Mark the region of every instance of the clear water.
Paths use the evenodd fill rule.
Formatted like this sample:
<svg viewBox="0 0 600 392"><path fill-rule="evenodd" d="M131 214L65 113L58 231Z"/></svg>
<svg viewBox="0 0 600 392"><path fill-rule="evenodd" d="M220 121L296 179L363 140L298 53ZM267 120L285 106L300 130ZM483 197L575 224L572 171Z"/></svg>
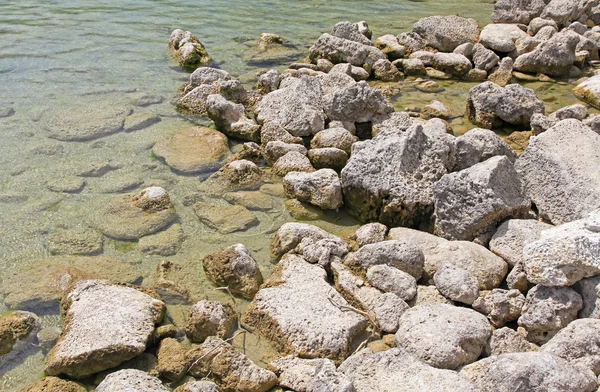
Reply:
<svg viewBox="0 0 600 392"><path fill-rule="evenodd" d="M73 230L86 227L90 214L119 194L105 192L111 184L126 179L142 179L143 186L160 185L168 190L176 206L186 238L181 253L169 259L185 270L183 281L199 298L227 298L212 288L202 273L201 260L203 256L237 242L245 243L253 253L265 275L269 273L268 251L271 234L284 222L292 220L280 199L275 210L257 214L261 224L245 232L224 236L201 224L190 207L183 205L183 199L199 187L199 177L175 175L168 167L152 158L151 149L154 142L178 130L205 121L197 118L187 120L176 112L173 104L178 96L178 88L188 77L168 56L167 45L170 32L176 28L188 29L201 39L216 64L251 86L260 67L283 68L284 64L253 63L252 46L262 31L282 35L297 48L296 57L301 58L313 41L339 21L367 20L375 36L408 31L414 22L423 16L456 14L477 19L481 25L488 24L492 3L469 0L321 1L307 0L288 1L258 0L251 2L235 0L190 1L160 0L85 1L79 0L2 0L0 4L0 108L13 107L15 115L0 120L0 276L24 261L48 257L47 237L61 228ZM151 112L161 116L161 123L133 133L119 133L90 142L62 142L48 138L44 120L54 112L82 105L96 105L101 102L111 105L128 106L144 93L164 97L163 103L145 107L135 107L135 112ZM47 189L46 182L67 175L75 175L96 162L108 162L120 168L100 177L86 179L87 186L78 194L55 193ZM43 357L38 352L0 374L0 391L18 390L42 375ZM106 240L103 253L135 266L150 282L161 256L144 257L137 249L125 250ZM358 224L342 212L334 213L315 223L335 233L350 234ZM448 83L446 92L441 95L460 115L463 111L467 87ZM427 103L435 97L408 90L397 97L397 107ZM260 362L265 350L264 343L250 337L250 356ZM170 315L175 322L183 322L187 309L171 306ZM59 317L49 315L43 322L48 325L60 325ZM574 100L565 89L548 94L563 96L565 101ZM6 310L0 296L0 315Z"/></svg>

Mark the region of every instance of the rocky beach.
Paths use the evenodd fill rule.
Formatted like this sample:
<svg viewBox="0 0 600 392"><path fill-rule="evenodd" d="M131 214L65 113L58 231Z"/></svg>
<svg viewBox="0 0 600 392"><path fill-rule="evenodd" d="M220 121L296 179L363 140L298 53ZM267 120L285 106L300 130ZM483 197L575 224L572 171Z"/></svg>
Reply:
<svg viewBox="0 0 600 392"><path fill-rule="evenodd" d="M462 1L377 3L344 14L336 5L311 4L302 9L319 23L293 19L294 6L237 28L243 14L256 17L250 8L224 18L227 7L215 2L203 10L216 18L200 26L183 16L190 12L169 0L161 7L140 1L115 8L103 3L88 9L42 7L25 23L36 3L0 5L8 46L0 51L0 123L5 142L0 184L0 391L5 392L281 392L510 392L600 392L600 173L600 3L596 0L500 0L469 5ZM89 25L112 19L129 31L85 32ZM42 31L33 41L26 35L41 25L49 31L51 56L41 54ZM147 24L124 19L124 10L148 16ZM64 61L71 53L83 62Z"/></svg>

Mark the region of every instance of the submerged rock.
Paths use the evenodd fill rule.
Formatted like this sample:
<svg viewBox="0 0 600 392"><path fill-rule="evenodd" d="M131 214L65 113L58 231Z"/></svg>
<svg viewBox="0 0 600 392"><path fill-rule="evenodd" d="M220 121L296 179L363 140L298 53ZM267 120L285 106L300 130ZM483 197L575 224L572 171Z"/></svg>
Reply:
<svg viewBox="0 0 600 392"><path fill-rule="evenodd" d="M76 283L73 290L64 298L62 305L65 310L65 326L61 337L46 359L45 373L49 375L67 375L74 378L81 378L115 366L144 352L147 344L154 331L155 325L161 321L165 312L164 303L132 287L110 284L106 281L94 280L87 280Z"/></svg>
<svg viewBox="0 0 600 392"><path fill-rule="evenodd" d="M64 230L61 230L54 233L49 237L48 248L52 255L91 255L101 253L103 249L103 242L101 234L93 230L86 230L81 232L77 232Z"/></svg>
<svg viewBox="0 0 600 392"><path fill-rule="evenodd" d="M218 301L203 300L197 303L192 307L185 330L187 337L194 343L201 343L211 336L215 336L221 339L226 339L230 338L236 326L237 316L232 306Z"/></svg>
<svg viewBox="0 0 600 392"><path fill-rule="evenodd" d="M263 281L263 277L257 263L252 257L250 252L243 244L235 244L218 253L211 254L205 257L202 262L205 273L208 278L220 286L226 286L230 289L232 293L239 294L247 298L251 298L255 295Z"/></svg>
<svg viewBox="0 0 600 392"><path fill-rule="evenodd" d="M238 231L242 231L254 225L258 224L258 220L254 214L246 208L239 205L217 204L199 201L193 207L196 214L200 220L208 226L218 231L222 234L227 234Z"/></svg>
<svg viewBox="0 0 600 392"><path fill-rule="evenodd" d="M25 389L21 390L21 392L86 392L87 390L84 386L76 382L61 379L57 377L44 377L44 378L34 383Z"/></svg>
<svg viewBox="0 0 600 392"><path fill-rule="evenodd" d="M34 341L36 334L41 327L41 321L35 314L23 311L17 311L0 317L0 356L10 353L12 350L14 345L20 340L27 340Z"/></svg>

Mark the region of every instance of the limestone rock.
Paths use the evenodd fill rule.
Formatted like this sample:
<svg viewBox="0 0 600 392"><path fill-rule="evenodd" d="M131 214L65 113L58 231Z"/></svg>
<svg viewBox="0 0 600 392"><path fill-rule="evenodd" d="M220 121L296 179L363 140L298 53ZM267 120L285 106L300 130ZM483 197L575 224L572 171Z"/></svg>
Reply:
<svg viewBox="0 0 600 392"><path fill-rule="evenodd" d="M454 304L453 302L442 295L435 286L431 286L417 285L417 293L415 297L407 303L412 307L414 307L426 303L431 302L436 303L440 303L452 305Z"/></svg>
<svg viewBox="0 0 600 392"><path fill-rule="evenodd" d="M504 87L509 84L512 77L512 73L514 64L514 60L509 57L504 57L500 62L498 68L494 72L489 75L488 80L502 87Z"/></svg>
<svg viewBox="0 0 600 392"><path fill-rule="evenodd" d="M17 311L0 317L0 356L7 354L12 350L14 345L20 340L26 340L33 341L38 331L41 327L41 321L35 314L23 311Z"/></svg>
<svg viewBox="0 0 600 392"><path fill-rule="evenodd" d="M511 0L500 0L494 4L494 12L491 18L493 22L498 24L505 23L520 23L527 24L534 18L539 16L546 6L545 0L526 0L516 3Z"/></svg>
<svg viewBox="0 0 600 392"><path fill-rule="evenodd" d="M597 75L585 80L576 86L572 91L575 96L596 108L600 108L600 75Z"/></svg>
<svg viewBox="0 0 600 392"><path fill-rule="evenodd" d="M355 83L351 83L328 92L323 96L321 101L324 112L330 120L336 120L346 122L368 122L378 115L384 115L393 112L393 106L385 99L380 90L370 87L366 81L362 81Z"/></svg>
<svg viewBox="0 0 600 392"><path fill-rule="evenodd" d="M503 140L492 131L486 129L476 128L469 131L456 139L456 162L453 171L460 171L495 156L506 156L512 162L516 161L517 156L513 149Z"/></svg>
<svg viewBox="0 0 600 392"><path fill-rule="evenodd" d="M223 195L223 198L231 204L237 204L242 206L252 211L268 211L274 208L274 200L272 197L261 192L251 191L241 191L237 192L229 192Z"/></svg>
<svg viewBox="0 0 600 392"><path fill-rule="evenodd" d="M309 58L313 61L323 58L329 60L334 64L343 63L349 63L355 66L364 67L369 70L377 60L385 58L385 54L380 50L373 46L334 36L330 34L322 34L312 47L309 48Z"/></svg>
<svg viewBox="0 0 600 392"><path fill-rule="evenodd" d="M529 342L516 331L507 327L505 327L494 330L490 339L487 344L485 351L487 355L492 356L510 353L537 351L537 346Z"/></svg>
<svg viewBox="0 0 600 392"><path fill-rule="evenodd" d="M71 381L64 380L56 377L45 377L26 388L20 391L23 392L85 392L88 390L80 384L75 382Z"/></svg>
<svg viewBox="0 0 600 392"><path fill-rule="evenodd" d="M383 82L397 82L402 79L403 75L389 60L385 59L380 59L374 63L372 70L375 79L380 80Z"/></svg>
<svg viewBox="0 0 600 392"><path fill-rule="evenodd" d="M452 116L451 109L446 105L440 101L434 100L429 104L422 108L421 114L425 119L436 118L441 118L447 120Z"/></svg>
<svg viewBox="0 0 600 392"><path fill-rule="evenodd" d="M174 53L174 57L182 67L189 68L194 68L198 66L210 63L211 59L202 43L189 31L184 31L180 29L176 29L171 34L169 42L169 47Z"/></svg>
<svg viewBox="0 0 600 392"><path fill-rule="evenodd" d="M310 161L305 155L299 152L295 151L290 151L283 156L277 160L273 166L273 173L283 177L284 176L291 172L311 172L315 171L315 170Z"/></svg>
<svg viewBox="0 0 600 392"><path fill-rule="evenodd" d="M438 268L433 278L438 291L443 295L451 300L464 303L470 305L479 297L479 281L470 273L463 269L450 264L441 264Z"/></svg>
<svg viewBox="0 0 600 392"><path fill-rule="evenodd" d="M49 238L48 248L51 254L56 255L91 255L101 253L103 248L103 243L101 234L92 230L87 230L80 232L61 230L52 234Z"/></svg>
<svg viewBox="0 0 600 392"><path fill-rule="evenodd" d="M345 39L361 43L365 45L373 45L369 38L360 32L358 24L345 21L337 23L333 28L331 34L334 36Z"/></svg>
<svg viewBox="0 0 600 392"><path fill-rule="evenodd" d="M206 182L211 185L206 187L214 196L220 196L225 192L229 192L243 190L250 190L259 188L262 182L262 171L256 164L248 160L243 159L233 161L225 165L220 169L209 177Z"/></svg>
<svg viewBox="0 0 600 392"><path fill-rule="evenodd" d="M299 392L303 392L312 391L316 392L320 389L315 389L318 384L322 384L324 373L335 373L336 369L335 365L331 360L325 359L303 359L290 356L286 356L269 363L269 368L272 368L279 376L279 386ZM352 392L351 388L348 392ZM342 374L341 376L346 377Z"/></svg>
<svg viewBox="0 0 600 392"><path fill-rule="evenodd" d="M400 44L396 36L389 34L377 38L374 42L374 46L381 50L390 60L395 60L404 57L407 52L407 48Z"/></svg>
<svg viewBox="0 0 600 392"><path fill-rule="evenodd" d="M230 137L244 140L260 142L260 126L246 116L244 106L240 104L236 104L226 99L221 95L217 94L207 96L206 107L209 118L215 122L217 129Z"/></svg>
<svg viewBox="0 0 600 392"><path fill-rule="evenodd" d="M181 225L176 223L165 230L154 234L142 237L138 244L138 248L143 254L148 255L173 256L179 252L185 237Z"/></svg>
<svg viewBox="0 0 600 392"><path fill-rule="evenodd" d="M361 267L365 270L376 265L387 265L398 269L407 273L418 280L422 276L424 259L423 253L418 247L411 243L403 240L388 240L363 246L358 251L348 255L344 262L348 265Z"/></svg>
<svg viewBox="0 0 600 392"><path fill-rule="evenodd" d="M335 239L337 237L318 227L308 224L293 222L289 222L282 225L278 230L273 238L270 248L271 250L271 260L276 263L284 254L294 249L300 244L303 239L307 238L316 242L322 239Z"/></svg>
<svg viewBox="0 0 600 392"><path fill-rule="evenodd" d="M306 156L307 153L307 148L300 144L291 143L287 143L280 141L269 141L264 145L263 152L267 164L272 165L278 160L289 152L296 152Z"/></svg>
<svg viewBox="0 0 600 392"><path fill-rule="evenodd" d="M494 289L491 291L483 292L481 296L472 303L473 309L487 316L493 326L497 328L503 327L505 323L516 320L521 314L522 309L525 303L525 298L519 290L514 290Z"/></svg>
<svg viewBox="0 0 600 392"><path fill-rule="evenodd" d="M443 52L451 52L458 46L464 43L471 42L475 42L479 34L479 28L475 20L452 15L453 16L433 16L420 19L413 27L412 32L421 36L427 45Z"/></svg>
<svg viewBox="0 0 600 392"><path fill-rule="evenodd" d="M542 231L550 229L554 226L532 219L510 219L500 225L490 241L489 246L490 250L505 260L510 266L514 266L523 261L523 250L525 246L538 240Z"/></svg>
<svg viewBox="0 0 600 392"><path fill-rule="evenodd" d="M600 355L598 340L600 325L600 320L596 319L586 319L574 320L567 326L561 330L551 339L541 347L540 351L550 353L558 356L569 361Z"/></svg>
<svg viewBox="0 0 600 392"><path fill-rule="evenodd" d="M296 248L295 250L298 254L302 255L305 260L313 264L317 263L328 270L330 265L334 262L341 262L344 257L348 254L350 250L348 244L340 238L333 237L331 238L324 238L316 241L311 238L304 238Z"/></svg>
<svg viewBox="0 0 600 392"><path fill-rule="evenodd" d="M509 53L515 49L515 43L519 38L528 37L527 33L520 29L517 25L511 24L490 24L482 29L479 39L479 42L484 46L495 51L500 52Z"/></svg>
<svg viewBox="0 0 600 392"><path fill-rule="evenodd" d="M540 73L552 76L564 76L568 74L576 59L576 47L579 42L579 38L578 34L567 30L556 34L548 40L543 42L532 51L521 55L517 57L514 63L514 69L523 72Z"/></svg>
<svg viewBox="0 0 600 392"><path fill-rule="evenodd" d="M588 111L586 106L581 104L576 104L564 107L554 112L549 115L549 119L556 122L567 119L576 119L581 121L585 119L588 115Z"/></svg>
<svg viewBox="0 0 600 392"><path fill-rule="evenodd" d="M226 286L230 289L232 293L239 294L247 298L251 298L255 295L263 281L262 275L257 263L252 257L250 252L243 244L235 244L225 249L221 252L208 255L203 260L203 268L206 275L210 280L221 286Z"/></svg>
<svg viewBox="0 0 600 392"><path fill-rule="evenodd" d="M366 245L384 241L387 233L388 229L385 225L378 223L370 223L360 227L351 237L353 239L358 243L359 247Z"/></svg>
<svg viewBox="0 0 600 392"><path fill-rule="evenodd" d="M180 343L175 338L166 338L161 341L157 351L158 364L157 365L156 370L161 377L171 381L180 381L186 374L190 364L186 355L188 349Z"/></svg>
<svg viewBox="0 0 600 392"><path fill-rule="evenodd" d="M312 165L317 169L332 169L335 171L341 171L348 161L348 155L345 151L332 147L325 148L312 149L308 151L308 157Z"/></svg>
<svg viewBox="0 0 600 392"><path fill-rule="evenodd" d="M200 220L207 225L223 234L227 234L238 231L242 231L254 225L258 224L258 220L254 214L244 207L237 205L223 205L199 201L194 204L194 211Z"/></svg>
<svg viewBox="0 0 600 392"><path fill-rule="evenodd" d="M321 169L311 173L295 172L291 172L286 175L283 180L284 188L287 196L295 198L301 201L310 203L324 209L336 209L342 206L342 194L341 185L337 173L331 169Z"/></svg>
<svg viewBox="0 0 600 392"><path fill-rule="evenodd" d="M395 293L401 300L408 301L415 297L417 293L417 283L414 277L400 269L383 264L384 265L375 265L368 268L366 275L368 282L376 288L387 293Z"/></svg>
<svg viewBox="0 0 600 392"><path fill-rule="evenodd" d="M220 392L216 384L210 381L203 380L201 381L191 381L175 389L174 392Z"/></svg>
<svg viewBox="0 0 600 392"><path fill-rule="evenodd" d="M352 146L359 139L343 128L329 128L315 134L315 135L311 141L311 149L319 148L334 147L343 150L350 155Z"/></svg>
<svg viewBox="0 0 600 392"><path fill-rule="evenodd" d="M469 59L462 55L454 53L445 53L439 52L435 53L432 59L432 65L435 69L451 75L457 77L461 77L465 75L472 69L472 65Z"/></svg>
<svg viewBox="0 0 600 392"><path fill-rule="evenodd" d="M164 303L134 288L120 285L112 285L106 281L96 280L77 281L72 291L64 298L62 305L65 310L65 326L61 337L46 359L45 373L49 375L67 375L74 378L81 378L115 366L144 352L147 344L154 331L155 324L161 321L165 312Z"/></svg>
<svg viewBox="0 0 600 392"><path fill-rule="evenodd" d="M593 318L600 319L600 297L598 294L600 291L600 276L595 276L595 277L583 279L577 282L573 287L582 297L583 301L583 307L578 314L578 318Z"/></svg>
<svg viewBox="0 0 600 392"><path fill-rule="evenodd" d="M170 390L164 386L158 378L154 377L143 371L134 369L124 369L110 374L100 383L96 389L97 392L122 392L126 391L147 392L167 392Z"/></svg>
<svg viewBox="0 0 600 392"><path fill-rule="evenodd" d="M225 339L230 338L236 325L237 316L231 305L215 301L204 300L195 304L191 309L187 325L185 330L188 337L193 343L201 343L210 336L217 336L218 338Z"/></svg>

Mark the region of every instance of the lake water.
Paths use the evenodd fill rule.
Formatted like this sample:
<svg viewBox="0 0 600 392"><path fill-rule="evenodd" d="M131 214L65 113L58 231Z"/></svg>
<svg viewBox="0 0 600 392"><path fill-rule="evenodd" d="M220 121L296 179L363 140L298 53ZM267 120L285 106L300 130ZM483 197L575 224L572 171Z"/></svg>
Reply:
<svg viewBox="0 0 600 392"><path fill-rule="evenodd" d="M134 191L150 185L160 185L168 190L176 207L185 238L181 252L168 259L185 269L183 281L200 298L228 299L208 283L202 272L201 257L241 241L252 251L266 277L272 267L268 260L269 243L273 232L284 222L293 220L279 198L273 211L257 213L261 223L245 232L224 236L200 223L190 207L183 204L184 198L195 191L200 183L199 177L177 175L150 154L153 143L178 130L200 123L208 124L205 119L180 117L173 106L188 75L168 56L167 45L170 32L176 28L190 30L203 42L216 65L226 70L250 87L262 66L283 69L285 63L263 63L253 57L252 46L263 31L283 35L297 50L293 57L301 58L312 42L338 22L367 20L375 37L409 30L414 22L423 16L456 14L474 18L482 25L487 24L493 7L491 3L471 0L323 1L271 1L205 0L190 2L167 0L78 1L74 0L20 1L2 0L0 5L0 112L12 108L13 114L0 119L0 277L25 262L50 257L47 246L49 236L60 230L78 231L86 228L91 214L122 192ZM160 116L161 122L138 132L116 134L88 142L65 142L52 139L46 128L47 119L55 113L102 105L129 106L139 113L150 112ZM18 390L42 375L43 355L37 354L0 368L0 391ZM160 256L142 256L136 245L104 240L104 255L115 257L132 266L151 281ZM48 182L76 177L90 168L109 164L112 170L100 177L85 177L86 186L78 193L71 194L52 192L47 186ZM359 224L341 211L329 213L315 224L340 234L350 234ZM435 97L447 102L458 112L463 111L468 85L446 84L446 92ZM575 101L566 88L540 84L535 87L548 96L548 105ZM398 98L397 107L430 102L433 97L412 91ZM264 349L257 340L250 338L250 357L260 362ZM170 307L170 317L175 321L183 319L188 308ZM142 107L135 104L147 96L160 97L160 103ZM46 326L60 325L60 317L48 314L42 318ZM0 289L0 314L6 311Z"/></svg>

